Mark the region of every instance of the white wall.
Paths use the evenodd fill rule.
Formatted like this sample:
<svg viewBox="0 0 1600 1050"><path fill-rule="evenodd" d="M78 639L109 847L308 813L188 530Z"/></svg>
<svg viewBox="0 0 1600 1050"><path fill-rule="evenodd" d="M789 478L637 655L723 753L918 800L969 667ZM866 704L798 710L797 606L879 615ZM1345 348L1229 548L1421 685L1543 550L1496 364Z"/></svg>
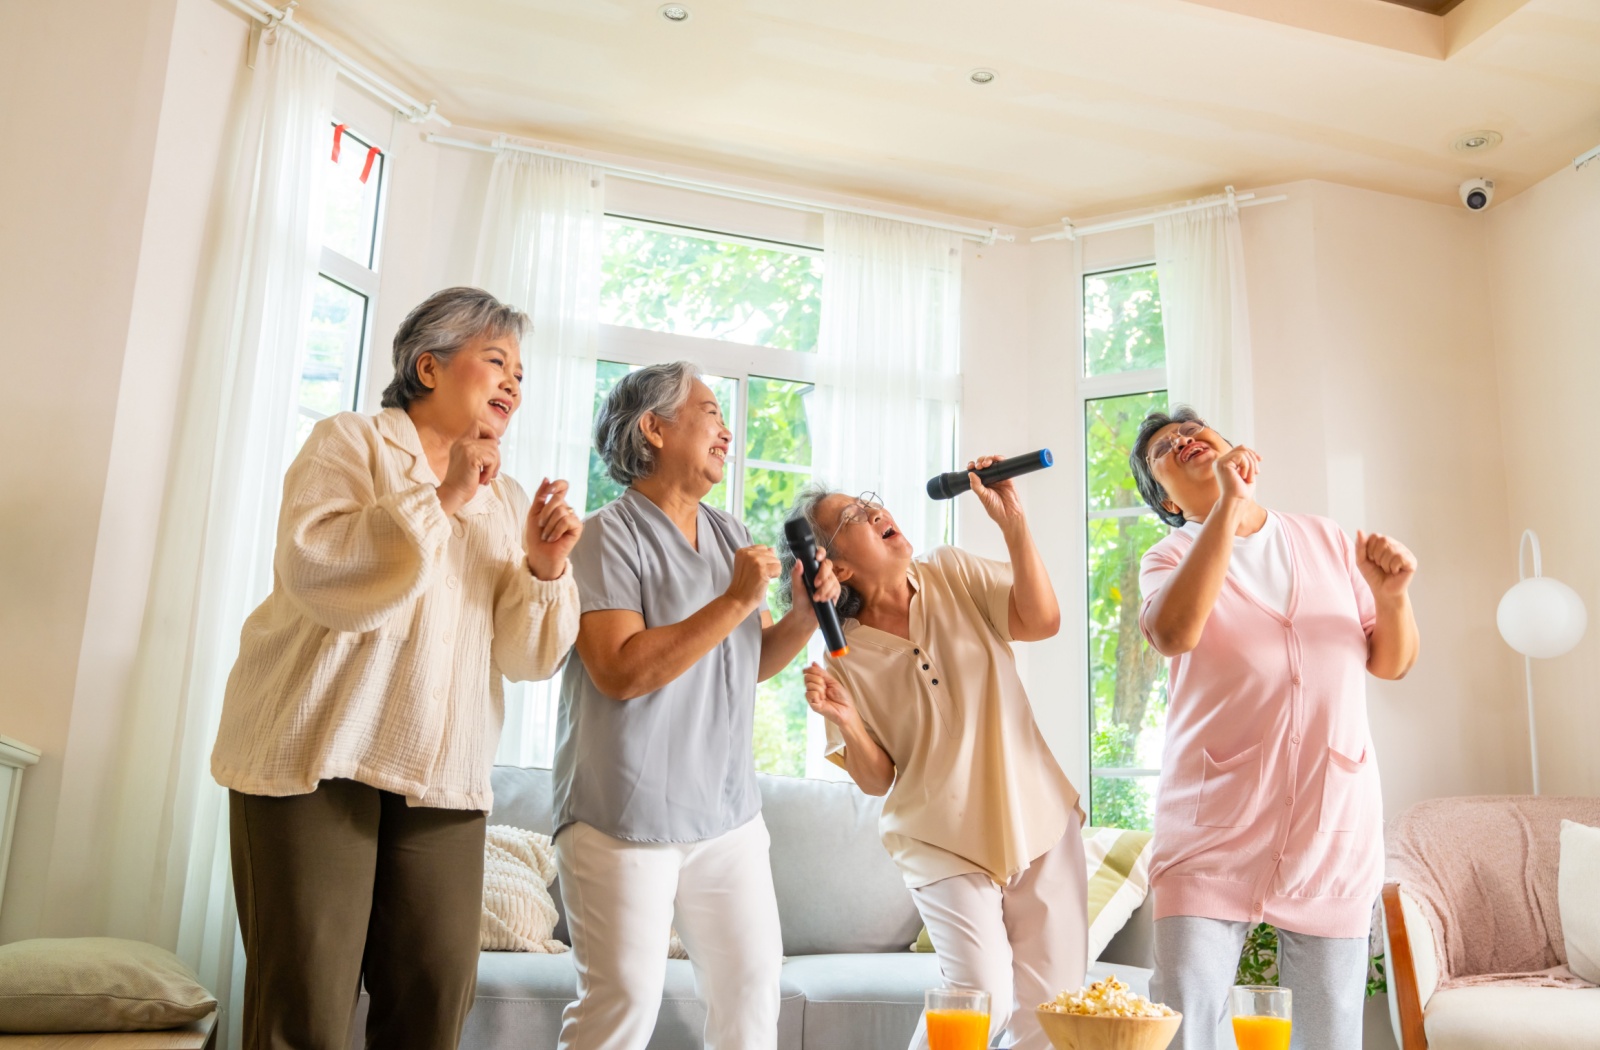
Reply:
<svg viewBox="0 0 1600 1050"><path fill-rule="evenodd" d="M1590 631L1574 653L1534 663L1543 792L1556 795L1600 795L1600 712L1595 683L1600 676L1600 551L1595 542L1595 522L1600 519L1600 495L1595 484L1596 396L1600 389L1600 163L1579 172L1566 168L1487 213L1489 271L1493 293L1493 326L1503 416L1497 438L1505 448L1510 515L1489 569L1497 589L1508 588L1516 579L1516 544L1524 527L1536 529L1542 545L1545 573L1575 587L1589 608ZM1526 731L1519 719L1507 729L1508 745L1517 755L1519 789L1527 789L1520 770L1525 764ZM1524 692L1518 680L1504 697L1507 706L1520 708ZM1463 430L1476 436L1483 429L1463 424Z"/></svg>
<svg viewBox="0 0 1600 1050"><path fill-rule="evenodd" d="M1423 797L1523 790L1525 762L1518 754L1517 667L1493 625L1506 562L1506 462L1500 447L1484 216L1453 208L1319 182L1263 190L1289 194L1289 201L1243 211L1255 368L1258 443L1265 457L1261 497L1273 507L1329 515L1350 532L1360 528L1393 534L1416 552L1421 568L1412 592L1424 644L1420 663L1403 683L1369 682L1370 712L1390 816Z"/></svg>
<svg viewBox="0 0 1600 1050"><path fill-rule="evenodd" d="M0 4L0 142L7 143L0 178L0 315L7 318L2 354L7 382L0 386L0 440L8 451L0 515L0 662L7 670L0 697L0 731L43 749L43 758L25 777L0 940L26 935L37 926L74 708L74 697L124 359L129 348L136 284L176 0L133 0L113 5L66 0L48 4Z"/></svg>
<svg viewBox="0 0 1600 1050"><path fill-rule="evenodd" d="M164 487L188 356L195 351L190 335L198 304L230 116L247 87L242 77L248 31L241 18L209 0L179 0L175 6L133 294L111 438L110 455L71 710L60 795L38 913L39 928L67 935L86 935L107 930L109 898L120 884L145 885L144 878L114 870L115 824L129 815L129 798L121 794L120 765L132 727L127 695L140 642L163 505ZM164 795L156 790L149 802L150 831L159 826ZM168 752L152 749L138 760L160 763ZM145 936L141 922L119 934ZM7 923L20 919L8 901ZM33 860L33 846L21 846Z"/></svg>

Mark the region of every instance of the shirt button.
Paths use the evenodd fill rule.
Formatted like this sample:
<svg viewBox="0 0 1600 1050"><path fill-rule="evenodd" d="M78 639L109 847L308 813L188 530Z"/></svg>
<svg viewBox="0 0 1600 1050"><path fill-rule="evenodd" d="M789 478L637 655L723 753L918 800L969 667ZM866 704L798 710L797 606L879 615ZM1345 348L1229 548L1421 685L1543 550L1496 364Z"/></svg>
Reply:
<svg viewBox="0 0 1600 1050"><path fill-rule="evenodd" d="M926 663L922 664L922 669L926 671L930 669L930 665Z"/></svg>
<svg viewBox="0 0 1600 1050"><path fill-rule="evenodd" d="M453 525L453 533L458 538L464 535L464 526L458 522Z"/></svg>
<svg viewBox="0 0 1600 1050"><path fill-rule="evenodd" d="M1262 901L1254 901L1252 905L1255 912L1259 913L1262 908Z"/></svg>
<svg viewBox="0 0 1600 1050"><path fill-rule="evenodd" d="M1291 736L1290 743L1297 746L1300 742L1300 738L1297 736Z"/></svg>
<svg viewBox="0 0 1600 1050"><path fill-rule="evenodd" d="M1301 677L1298 674L1292 677L1291 681L1293 685L1297 686L1301 685L1302 681Z"/></svg>
<svg viewBox="0 0 1600 1050"><path fill-rule="evenodd" d="M914 648L913 652L915 656L916 655L920 655L920 648Z"/></svg>
<svg viewBox="0 0 1600 1050"><path fill-rule="evenodd" d="M1276 851L1272 855L1273 859L1276 861L1281 859L1281 853Z"/></svg>
<svg viewBox="0 0 1600 1050"><path fill-rule="evenodd" d="M432 690L432 699L438 700L442 698L442 689L437 687Z"/></svg>
<svg viewBox="0 0 1600 1050"><path fill-rule="evenodd" d="M938 679L934 678L933 680L932 678L932 685L937 686L938 684Z"/></svg>
<svg viewBox="0 0 1600 1050"><path fill-rule="evenodd" d="M458 587L459 581L455 575L452 575L447 578L447 584L450 589L454 589Z"/></svg>
<svg viewBox="0 0 1600 1050"><path fill-rule="evenodd" d="M1286 806L1292 806L1294 801L1293 796L1288 796L1285 801Z"/></svg>
<svg viewBox="0 0 1600 1050"><path fill-rule="evenodd" d="M453 636L451 632L447 631L442 634L441 639L444 645L448 645L452 644Z"/></svg>

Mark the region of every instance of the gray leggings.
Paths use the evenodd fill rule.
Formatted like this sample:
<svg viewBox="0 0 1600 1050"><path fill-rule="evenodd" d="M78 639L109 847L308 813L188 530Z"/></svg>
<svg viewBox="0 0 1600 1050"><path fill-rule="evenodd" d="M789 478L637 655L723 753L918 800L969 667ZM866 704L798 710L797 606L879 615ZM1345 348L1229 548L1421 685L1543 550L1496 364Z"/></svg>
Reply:
<svg viewBox="0 0 1600 1050"><path fill-rule="evenodd" d="M1173 915L1155 921L1155 968L1151 983L1151 998L1182 1012L1185 1019L1170 1050L1230 1050L1234 1047L1228 999L1243 944L1252 923ZM1361 1050L1368 945L1367 938L1322 938L1279 929L1279 981L1292 991L1293 1050Z"/></svg>

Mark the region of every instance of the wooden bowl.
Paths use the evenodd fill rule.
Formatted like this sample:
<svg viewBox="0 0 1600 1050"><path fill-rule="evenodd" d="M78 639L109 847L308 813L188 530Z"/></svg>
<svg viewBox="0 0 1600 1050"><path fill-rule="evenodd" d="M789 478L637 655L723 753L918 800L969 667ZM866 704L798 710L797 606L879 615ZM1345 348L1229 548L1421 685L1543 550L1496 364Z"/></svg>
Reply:
<svg viewBox="0 0 1600 1050"><path fill-rule="evenodd" d="M1036 1011L1039 1023L1055 1050L1165 1050L1176 1035L1182 1020L1181 1014L1165 1017L1140 1018L1136 1017L1110 1017L1070 1014L1040 1008Z"/></svg>

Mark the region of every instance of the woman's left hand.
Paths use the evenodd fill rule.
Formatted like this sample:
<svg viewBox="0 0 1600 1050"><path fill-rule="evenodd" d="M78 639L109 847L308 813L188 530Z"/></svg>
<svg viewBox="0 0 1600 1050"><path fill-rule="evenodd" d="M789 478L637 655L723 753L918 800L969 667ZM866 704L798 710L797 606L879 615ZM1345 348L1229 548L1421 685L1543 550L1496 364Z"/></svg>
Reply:
<svg viewBox="0 0 1600 1050"><path fill-rule="evenodd" d="M831 603L837 600L841 592L841 586L834 572L832 562L826 556L826 548L818 547L819 570L816 577L816 590L814 600ZM791 593L794 599L792 608L808 619L815 620L815 610L811 600L807 598L802 565L796 560L791 577Z"/></svg>
<svg viewBox="0 0 1600 1050"><path fill-rule="evenodd" d="M1396 598L1404 595L1418 568L1417 560L1410 550L1393 538L1380 534L1367 534L1358 530L1356 537L1357 566L1376 597Z"/></svg>
<svg viewBox="0 0 1600 1050"><path fill-rule="evenodd" d="M1009 479L990 486L983 483L975 472L1000 461L1002 457L988 454L968 463L971 491L978 497L990 518L1003 527L1021 521L1025 515L1013 480Z"/></svg>
<svg viewBox="0 0 1600 1050"><path fill-rule="evenodd" d="M527 567L540 580L554 580L566 572L567 557L584 530L581 519L566 502L565 497L569 487L567 481L543 479L531 503L525 527L525 546Z"/></svg>

